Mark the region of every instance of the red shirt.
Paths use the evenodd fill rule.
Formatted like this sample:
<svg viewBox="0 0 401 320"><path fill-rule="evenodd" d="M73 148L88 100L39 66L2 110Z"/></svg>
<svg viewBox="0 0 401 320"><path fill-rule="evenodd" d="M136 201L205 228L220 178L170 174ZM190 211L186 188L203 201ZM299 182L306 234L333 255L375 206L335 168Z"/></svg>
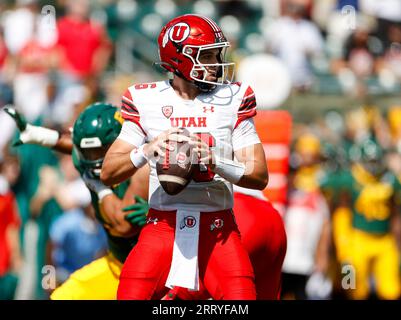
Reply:
<svg viewBox="0 0 401 320"><path fill-rule="evenodd" d="M3 41L0 38L0 70L1 70L3 66L8 53L7 50L7 49Z"/></svg>
<svg viewBox="0 0 401 320"><path fill-rule="evenodd" d="M0 194L0 276L2 276L8 272L10 267L11 259L11 252L10 245L7 238L7 229L10 227L14 227L18 228L20 225L20 221L14 195L10 192L4 194Z"/></svg>
<svg viewBox="0 0 401 320"><path fill-rule="evenodd" d="M19 72L30 73L46 73L48 69L49 65L49 55L51 52L52 48L48 48L41 45L36 40L31 40L25 45L18 55L21 61L20 68Z"/></svg>
<svg viewBox="0 0 401 320"><path fill-rule="evenodd" d="M63 51L65 55L65 60L62 61L61 70L79 77L84 77L93 73L93 60L95 52L102 44L102 39L105 33L104 28L99 24L88 21L79 21L68 17L64 17L58 21L58 45Z"/></svg>

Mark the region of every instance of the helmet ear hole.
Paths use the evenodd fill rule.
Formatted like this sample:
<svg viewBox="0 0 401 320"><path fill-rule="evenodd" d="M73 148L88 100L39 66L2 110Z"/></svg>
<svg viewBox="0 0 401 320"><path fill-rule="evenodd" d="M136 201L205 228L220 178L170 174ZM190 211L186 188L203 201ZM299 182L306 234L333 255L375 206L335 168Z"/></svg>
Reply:
<svg viewBox="0 0 401 320"><path fill-rule="evenodd" d="M193 54L193 49L189 47L188 46L185 50L185 53L191 55Z"/></svg>

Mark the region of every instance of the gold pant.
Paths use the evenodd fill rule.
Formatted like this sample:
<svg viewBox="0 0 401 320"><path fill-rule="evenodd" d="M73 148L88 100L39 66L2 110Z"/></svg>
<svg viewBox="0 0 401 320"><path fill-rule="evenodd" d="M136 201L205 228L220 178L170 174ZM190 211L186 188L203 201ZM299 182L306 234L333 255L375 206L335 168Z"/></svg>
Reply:
<svg viewBox="0 0 401 320"><path fill-rule="evenodd" d="M120 262L109 253L108 255L96 260L76 271L59 287L53 292L50 298L53 300L112 300L116 299L117 290L122 266Z"/></svg>

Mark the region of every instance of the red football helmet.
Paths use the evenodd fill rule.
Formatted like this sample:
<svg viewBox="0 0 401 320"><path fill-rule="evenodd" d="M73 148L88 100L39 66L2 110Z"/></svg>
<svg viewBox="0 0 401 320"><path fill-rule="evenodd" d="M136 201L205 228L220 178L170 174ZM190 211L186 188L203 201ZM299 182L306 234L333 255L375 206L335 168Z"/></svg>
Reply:
<svg viewBox="0 0 401 320"><path fill-rule="evenodd" d="M163 28L158 38L159 54L161 62L160 65L167 70L197 85L201 90L206 91L213 89L216 85L220 85L231 81L234 75L233 68L235 63L228 63L224 61L225 54L227 49L230 45L226 39L222 31L215 22L208 18L203 16L191 14L187 14L175 18L166 24ZM220 49L219 53L218 63L208 64L202 63L198 60L203 50ZM206 80L210 70L217 67L217 72L215 75L216 81Z"/></svg>

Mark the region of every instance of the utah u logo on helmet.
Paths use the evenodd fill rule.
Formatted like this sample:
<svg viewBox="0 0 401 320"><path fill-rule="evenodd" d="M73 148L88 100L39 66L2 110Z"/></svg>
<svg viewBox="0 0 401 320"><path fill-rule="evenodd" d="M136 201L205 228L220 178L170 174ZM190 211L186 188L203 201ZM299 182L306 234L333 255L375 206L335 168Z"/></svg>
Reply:
<svg viewBox="0 0 401 320"><path fill-rule="evenodd" d="M188 38L188 37L190 33L190 28L188 24L184 23L177 23L177 24L170 28L169 32L168 32L170 40L178 43L183 41Z"/></svg>
<svg viewBox="0 0 401 320"><path fill-rule="evenodd" d="M160 65L168 71L194 84L203 91L210 91L217 85L222 85L228 83L232 80L234 73L233 71L234 63L229 63L224 61L225 54L226 50L230 45L219 26L212 20L203 16L191 14L187 14L173 19L163 28L158 38L159 52L161 62ZM216 62L208 63L202 63L199 58L206 50L215 50L219 56ZM215 72L211 69L218 70L216 79L210 80L209 75Z"/></svg>

